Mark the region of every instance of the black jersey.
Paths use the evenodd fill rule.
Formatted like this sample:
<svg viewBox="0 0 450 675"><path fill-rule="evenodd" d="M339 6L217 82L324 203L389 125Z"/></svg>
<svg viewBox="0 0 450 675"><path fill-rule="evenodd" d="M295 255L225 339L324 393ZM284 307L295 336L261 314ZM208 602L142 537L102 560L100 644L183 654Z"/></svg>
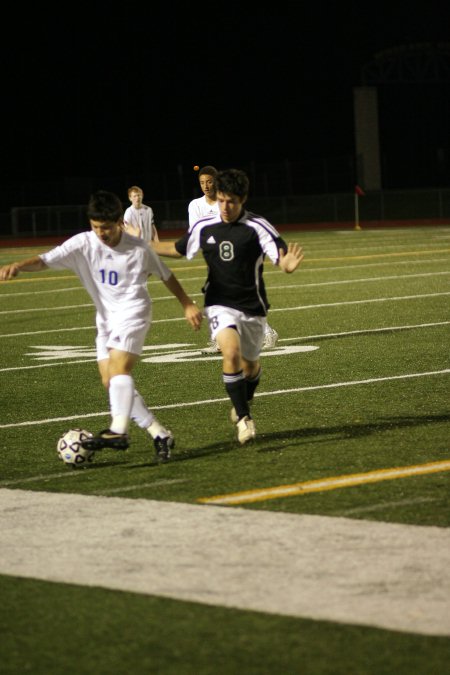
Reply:
<svg viewBox="0 0 450 675"><path fill-rule="evenodd" d="M177 252L191 260L201 248L208 267L208 274L206 282L202 290L205 294L205 307L218 304L239 310L251 315L266 316L269 306L263 276L263 262L266 255L277 265L279 258L279 249L287 250L286 244L274 227L263 217L244 210L239 219L232 223L224 223L218 215L205 217L193 225L183 237L175 243Z"/></svg>

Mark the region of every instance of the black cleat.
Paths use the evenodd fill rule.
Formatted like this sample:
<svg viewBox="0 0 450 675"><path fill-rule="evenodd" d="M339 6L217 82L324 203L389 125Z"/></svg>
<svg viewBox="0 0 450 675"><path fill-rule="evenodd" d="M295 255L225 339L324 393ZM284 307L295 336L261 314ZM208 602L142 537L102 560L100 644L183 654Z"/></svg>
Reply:
<svg viewBox="0 0 450 675"><path fill-rule="evenodd" d="M126 450L129 446L129 439L127 434L118 434L106 428L97 435L82 441L81 446L86 449L95 451L104 449L105 448L112 448L118 450Z"/></svg>
<svg viewBox="0 0 450 675"><path fill-rule="evenodd" d="M159 436L153 439L156 453L156 457L157 461L162 463L166 462L170 459L171 455L171 449L175 447L175 441L171 433L169 436L163 438Z"/></svg>

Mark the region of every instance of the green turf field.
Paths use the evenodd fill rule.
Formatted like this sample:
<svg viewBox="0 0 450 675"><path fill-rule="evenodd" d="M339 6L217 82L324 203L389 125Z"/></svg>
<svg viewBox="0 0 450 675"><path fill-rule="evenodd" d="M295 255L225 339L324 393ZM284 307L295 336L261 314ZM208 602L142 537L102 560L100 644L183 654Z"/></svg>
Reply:
<svg viewBox="0 0 450 675"><path fill-rule="evenodd" d="M131 448L125 453L104 450L86 470L66 468L56 455L56 441L67 428L82 427L95 432L109 424L108 403L96 370L93 304L76 277L66 272L23 273L18 279L0 285L0 488L193 504L208 510L208 504L223 504L224 512L237 506L257 512L314 515L410 526L448 528L450 524L450 338L450 227L286 233L286 239L301 242L306 258L297 273L285 276L268 262L264 274L272 306L269 321L279 334L278 347L262 355L263 376L252 409L257 431L256 442L241 449L236 443L218 357L203 357L199 351L208 340L206 325L195 334L185 322L177 302L157 279L148 283L154 301L152 325L141 362L133 372L138 389L177 440L171 463L156 465L152 447L142 429L131 427ZM0 577L2 603L0 612L3 673L40 673L283 674L422 674L450 672L450 642L448 637L236 609L103 588L45 581L37 573L26 579L7 574ZM168 261L187 291L201 302L201 286L206 274L203 259ZM43 249L0 249L0 264L31 256Z"/></svg>

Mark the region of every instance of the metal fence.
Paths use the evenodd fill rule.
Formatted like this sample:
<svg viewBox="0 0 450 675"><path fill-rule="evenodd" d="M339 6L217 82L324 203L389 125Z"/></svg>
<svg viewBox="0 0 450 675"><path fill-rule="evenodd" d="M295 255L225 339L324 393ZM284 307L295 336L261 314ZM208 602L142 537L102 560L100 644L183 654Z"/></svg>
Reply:
<svg viewBox="0 0 450 675"><path fill-rule="evenodd" d="M303 196L260 197L249 200L248 206L250 210L263 215L275 225L297 224L302 225L328 223L352 222L355 216L355 196L352 192ZM368 193L358 200L359 220L371 222L446 219L450 220L450 189L424 189L404 191L384 191ZM6 236L18 237L29 236L33 237L69 235L85 230L87 225L85 204L68 206L64 205L25 207L16 207L11 210L9 228L4 224L1 232ZM164 230L184 228L188 226L187 213L187 204L185 200L151 201L158 229Z"/></svg>

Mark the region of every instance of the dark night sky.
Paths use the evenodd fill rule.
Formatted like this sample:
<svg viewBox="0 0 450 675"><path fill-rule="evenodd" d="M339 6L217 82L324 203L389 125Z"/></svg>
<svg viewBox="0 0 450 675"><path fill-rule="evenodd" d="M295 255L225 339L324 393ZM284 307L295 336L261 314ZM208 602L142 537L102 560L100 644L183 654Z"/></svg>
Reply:
<svg viewBox="0 0 450 675"><path fill-rule="evenodd" d="M123 4L114 11L109 3L93 2L67 8L63 5L36 10L21 24L3 26L6 34L0 47L3 64L3 182L41 180L63 176L135 175L194 164L239 165L251 160L266 162L336 156L354 152L353 108L352 87L360 84L361 67L382 49L410 43L450 41L450 13L446 2L414 3L373 3L356 2L274 3L267 11L258 3L230 3L221 5L194 3L150 3L143 10L138 3Z"/></svg>

